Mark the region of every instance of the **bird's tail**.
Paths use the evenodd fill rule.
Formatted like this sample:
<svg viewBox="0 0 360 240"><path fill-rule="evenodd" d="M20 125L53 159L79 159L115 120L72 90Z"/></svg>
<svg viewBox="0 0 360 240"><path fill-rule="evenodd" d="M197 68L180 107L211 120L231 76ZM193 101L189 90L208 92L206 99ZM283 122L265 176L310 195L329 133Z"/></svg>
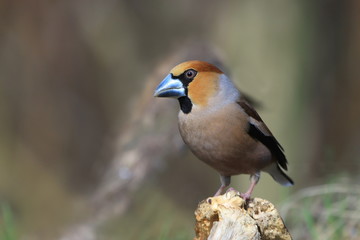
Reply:
<svg viewBox="0 0 360 240"><path fill-rule="evenodd" d="M294 183L292 179L284 173L284 171L280 168L276 162L263 169L261 170L270 174L275 181L284 186L290 186L294 185Z"/></svg>

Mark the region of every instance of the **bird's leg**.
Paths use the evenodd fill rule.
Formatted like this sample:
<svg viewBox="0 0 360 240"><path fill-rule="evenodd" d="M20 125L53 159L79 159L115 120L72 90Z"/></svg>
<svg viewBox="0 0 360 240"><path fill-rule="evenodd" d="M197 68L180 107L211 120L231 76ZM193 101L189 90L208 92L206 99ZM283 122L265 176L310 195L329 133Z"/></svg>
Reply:
<svg viewBox="0 0 360 240"><path fill-rule="evenodd" d="M220 187L217 192L216 192L214 196L218 196L222 194L225 188L229 186L231 181L231 176L226 176L220 175L221 186Z"/></svg>
<svg viewBox="0 0 360 240"><path fill-rule="evenodd" d="M250 183L251 181L250 186L246 193L241 193L240 195L243 199L247 201L248 200L249 200L256 184L257 184L260 178L260 172L256 172L256 173L251 175L250 178Z"/></svg>

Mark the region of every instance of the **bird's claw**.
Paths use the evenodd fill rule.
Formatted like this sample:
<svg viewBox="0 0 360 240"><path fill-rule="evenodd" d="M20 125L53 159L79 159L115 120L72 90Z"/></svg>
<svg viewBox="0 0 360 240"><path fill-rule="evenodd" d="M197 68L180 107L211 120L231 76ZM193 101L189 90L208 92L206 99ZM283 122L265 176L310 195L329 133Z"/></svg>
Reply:
<svg viewBox="0 0 360 240"><path fill-rule="evenodd" d="M250 200L251 194L247 192L245 193L240 193L240 197L244 199L246 201Z"/></svg>

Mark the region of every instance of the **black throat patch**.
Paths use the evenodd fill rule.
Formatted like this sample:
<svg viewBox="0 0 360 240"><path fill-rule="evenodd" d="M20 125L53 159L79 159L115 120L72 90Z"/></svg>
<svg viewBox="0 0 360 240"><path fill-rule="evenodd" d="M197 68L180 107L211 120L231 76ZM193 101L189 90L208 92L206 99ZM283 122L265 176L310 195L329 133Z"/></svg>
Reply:
<svg viewBox="0 0 360 240"><path fill-rule="evenodd" d="M191 112L192 108L193 105L191 101L187 96L183 96L183 97L178 98L180 105L181 111L185 114L187 114Z"/></svg>

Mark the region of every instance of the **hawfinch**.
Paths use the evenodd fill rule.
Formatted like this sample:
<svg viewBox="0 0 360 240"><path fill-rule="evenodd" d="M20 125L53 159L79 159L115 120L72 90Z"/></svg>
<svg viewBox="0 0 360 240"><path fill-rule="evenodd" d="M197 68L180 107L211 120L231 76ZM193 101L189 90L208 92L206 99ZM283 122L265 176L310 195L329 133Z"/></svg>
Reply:
<svg viewBox="0 0 360 240"><path fill-rule="evenodd" d="M284 186L293 186L293 181L282 171L287 169L287 161L282 148L258 114L228 77L217 67L209 63L201 61L187 61L175 66L156 89L154 95L156 97L164 97L177 98L181 109L178 116L180 133L184 141L198 158L219 172L221 185L215 196L222 194L225 188L229 186L232 175L249 174L251 183L247 192L240 194L243 198L248 200L260 177L260 170L269 173L275 181Z"/></svg>

